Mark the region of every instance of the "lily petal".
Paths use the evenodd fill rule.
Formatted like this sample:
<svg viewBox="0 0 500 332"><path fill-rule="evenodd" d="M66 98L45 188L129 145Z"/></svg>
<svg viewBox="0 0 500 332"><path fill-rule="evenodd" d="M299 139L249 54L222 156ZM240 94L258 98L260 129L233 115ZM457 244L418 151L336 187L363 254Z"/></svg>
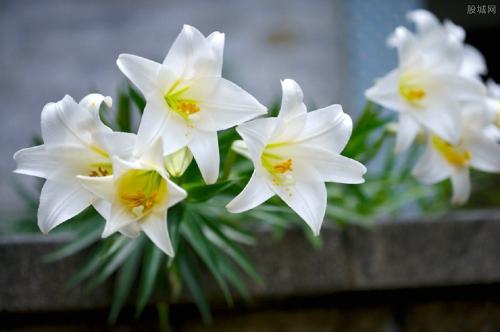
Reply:
<svg viewBox="0 0 500 332"><path fill-rule="evenodd" d="M220 77L222 72L223 54L224 45L225 41L225 34L216 31L207 36L207 39L213 50L215 58L215 66L214 70L217 74L216 76Z"/></svg>
<svg viewBox="0 0 500 332"><path fill-rule="evenodd" d="M106 221L105 227L101 237L105 238L108 237L114 233L133 223L137 221L138 217L132 216L127 209L120 204L112 203L110 217Z"/></svg>
<svg viewBox="0 0 500 332"><path fill-rule="evenodd" d="M196 127L205 130L215 131L224 130L254 118L267 112L267 108L261 104L250 94L235 84L223 78L217 77L201 77L193 82L192 86L186 93L186 98L196 100L201 110L199 113L200 118L196 123Z"/></svg>
<svg viewBox="0 0 500 332"><path fill-rule="evenodd" d="M263 203L273 196L275 195L273 191L268 184L264 176L254 171L249 181L243 190L230 202L226 206L227 210L232 213L238 213L246 211L251 209Z"/></svg>
<svg viewBox="0 0 500 332"><path fill-rule="evenodd" d="M320 229L325 215L327 199L326 186L321 182L298 182L291 186L273 186L275 191L285 203L297 213L307 224L311 229L315 235L319 235Z"/></svg>
<svg viewBox="0 0 500 332"><path fill-rule="evenodd" d="M486 62L484 57L479 50L472 46L466 44L464 47L464 55L463 62L460 69L460 75L467 77L477 77L481 75L485 75L487 73L487 69Z"/></svg>
<svg viewBox="0 0 500 332"><path fill-rule="evenodd" d="M164 179L167 181L168 191L168 203L166 207L169 208L175 205L186 198L187 196L187 192L182 188L167 178L168 179Z"/></svg>
<svg viewBox="0 0 500 332"><path fill-rule="evenodd" d="M410 147L418 133L420 126L418 122L409 114L402 113L399 117L399 125L396 138L395 152L398 153L405 150Z"/></svg>
<svg viewBox="0 0 500 332"><path fill-rule="evenodd" d="M472 136L467 142L467 146L471 152L471 158L470 162L473 167L479 170L487 172L500 172L500 145L491 137L484 134L480 134Z"/></svg>
<svg viewBox="0 0 500 332"><path fill-rule="evenodd" d="M174 42L171 48L162 63L174 71L178 76L188 79L198 76L220 76L218 59L216 58L211 45L199 30L189 25L184 25L182 30Z"/></svg>
<svg viewBox="0 0 500 332"><path fill-rule="evenodd" d="M119 156L123 158L127 158L131 157L134 151L134 147L136 143L136 135L131 133L121 132L97 132L92 135L94 141L106 151L110 155L114 155Z"/></svg>
<svg viewBox="0 0 500 332"><path fill-rule="evenodd" d="M465 203L468 199L470 195L470 180L469 169L464 167L465 168L459 168L455 169L453 173L451 174L451 178L453 193L451 201L452 201L452 204L460 205Z"/></svg>
<svg viewBox="0 0 500 332"><path fill-rule="evenodd" d="M81 212L90 205L95 198L92 194L79 185L71 184L71 185L59 183L49 180L47 180L42 189L40 197L40 203L38 211L38 225L41 231L46 234L51 230L65 221L73 217Z"/></svg>
<svg viewBox="0 0 500 332"><path fill-rule="evenodd" d="M159 90L156 82L159 69L161 65L151 60L141 57L129 54L120 54L117 60L117 65L124 75L142 92L144 96L148 96L151 92Z"/></svg>
<svg viewBox="0 0 500 332"><path fill-rule="evenodd" d="M306 106L303 102L303 93L301 87L294 80L290 79L286 79L281 81L282 89L282 99L281 108L278 117L281 118L287 118L289 119L307 112Z"/></svg>
<svg viewBox="0 0 500 332"><path fill-rule="evenodd" d="M162 250L166 255L173 257L174 253L173 247L169 235L167 225L167 211L162 211L164 212L151 213L140 223L140 227L156 246Z"/></svg>
<svg viewBox="0 0 500 332"><path fill-rule="evenodd" d="M18 150L14 155L14 159L17 163L17 167L14 171L15 173L28 175L45 178L50 178L53 173L58 166L56 161L47 154L47 151L44 145L37 146Z"/></svg>
<svg viewBox="0 0 500 332"><path fill-rule="evenodd" d="M421 182L425 184L433 184L441 181L451 176L453 169L431 146L431 143L429 143L425 150L423 154L418 161L412 171L412 175L416 178Z"/></svg>
<svg viewBox="0 0 500 332"><path fill-rule="evenodd" d="M462 125L461 120L460 108L457 102L444 99L432 101L426 110L412 112L412 116L423 125L447 141L453 144L457 144L460 138L460 134Z"/></svg>
<svg viewBox="0 0 500 332"><path fill-rule="evenodd" d="M238 126L236 130L246 143L249 152L255 165L260 165L260 160L262 152L265 146L271 137L276 128L278 124L278 120L275 118L263 118L250 121Z"/></svg>
<svg viewBox="0 0 500 332"><path fill-rule="evenodd" d="M79 175L77 177L79 181L84 188L103 200L108 201L113 201L114 195L114 176L112 175L101 177L97 177L83 176Z"/></svg>
<svg viewBox="0 0 500 332"><path fill-rule="evenodd" d="M372 87L365 91L365 96L367 99L394 111L402 112L407 109L407 105L399 93L399 85L400 73L399 69L395 69L382 78L378 79Z"/></svg>
<svg viewBox="0 0 500 332"><path fill-rule="evenodd" d="M204 181L208 184L212 184L216 182L218 177L219 171L220 158L219 154L217 133L197 130L188 146L191 151L203 177Z"/></svg>

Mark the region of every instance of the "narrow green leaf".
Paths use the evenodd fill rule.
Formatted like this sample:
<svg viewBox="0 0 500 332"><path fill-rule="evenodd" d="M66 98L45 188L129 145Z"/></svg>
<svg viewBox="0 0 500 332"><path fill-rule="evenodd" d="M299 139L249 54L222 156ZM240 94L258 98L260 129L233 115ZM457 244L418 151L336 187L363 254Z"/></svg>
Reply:
<svg viewBox="0 0 500 332"><path fill-rule="evenodd" d="M130 256L122 266L119 270L115 284L111 307L108 319L108 323L113 324L115 323L118 316L125 303L131 292L133 283L137 276L140 259L142 255L142 250L137 249L132 252ZM141 240L141 238L137 240Z"/></svg>
<svg viewBox="0 0 500 332"><path fill-rule="evenodd" d="M137 108L140 114L142 114L146 105L145 99L144 99L138 91L131 86L129 84L128 91L129 95L131 99Z"/></svg>
<svg viewBox="0 0 500 332"><path fill-rule="evenodd" d="M102 265L106 261L103 259L103 255L107 247L106 243L101 243L91 254L87 261L81 269L73 276L69 279L67 286L68 288L72 288L86 279Z"/></svg>
<svg viewBox="0 0 500 332"><path fill-rule="evenodd" d="M162 251L153 244L149 242L146 246L144 261L142 268L141 280L139 284L138 297L136 309L136 318L141 314L149 299L152 293L158 274L160 266L164 257L165 257Z"/></svg>
<svg viewBox="0 0 500 332"><path fill-rule="evenodd" d="M204 322L208 324L212 320L209 306L204 294L204 292L196 270L196 264L194 259L187 253L181 257L177 260L182 279L186 284L190 292L201 315Z"/></svg>
<svg viewBox="0 0 500 332"><path fill-rule="evenodd" d="M210 185L201 184L190 187L185 188L188 194L187 201L193 203L197 203L206 201L234 185L235 181L227 180L228 181L223 181Z"/></svg>
<svg viewBox="0 0 500 332"><path fill-rule="evenodd" d="M118 103L116 117L116 122L120 131L127 132L132 132L130 101L128 95L124 93L119 93L118 99Z"/></svg>
<svg viewBox="0 0 500 332"><path fill-rule="evenodd" d="M67 257L76 253L88 247L94 243L99 239L103 229L99 228L94 228L81 232L78 237L61 248L51 253L44 256L42 260L45 262L52 262Z"/></svg>

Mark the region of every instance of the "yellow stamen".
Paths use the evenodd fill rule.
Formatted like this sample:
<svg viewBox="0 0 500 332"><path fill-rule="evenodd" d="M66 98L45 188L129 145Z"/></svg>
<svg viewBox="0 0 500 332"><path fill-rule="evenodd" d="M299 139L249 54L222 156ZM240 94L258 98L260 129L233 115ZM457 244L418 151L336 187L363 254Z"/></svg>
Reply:
<svg viewBox="0 0 500 332"><path fill-rule="evenodd" d="M402 97L409 103L415 107L422 107L421 103L427 94L425 90L421 85L421 83L417 82L413 73L404 74L400 77L399 86L399 91Z"/></svg>
<svg viewBox="0 0 500 332"><path fill-rule="evenodd" d="M290 159L287 160L281 163L274 165L274 167L273 167L275 171L282 174L293 170L292 167L292 160Z"/></svg>
<svg viewBox="0 0 500 332"><path fill-rule="evenodd" d="M90 166L90 169L88 173L88 176L94 177L98 177L111 175L113 174L112 167L111 163L95 163Z"/></svg>
<svg viewBox="0 0 500 332"><path fill-rule="evenodd" d="M184 93L189 90L190 87L188 86L182 88L178 88L182 81L177 80L165 95L164 98L168 105L170 109L178 114L185 120L189 122L191 120L190 117L197 113L201 110L196 100L188 99L183 97Z"/></svg>
<svg viewBox="0 0 500 332"><path fill-rule="evenodd" d="M137 217L141 217L151 212L155 205L160 203L166 199L167 195L167 187L166 182L160 174L153 170L130 170L120 177L118 184L118 196L122 204L124 204L129 211Z"/></svg>
<svg viewBox="0 0 500 332"><path fill-rule="evenodd" d="M469 150L467 150L462 147L458 145L453 145L433 134L431 141L433 146L442 156L446 160L451 164L455 166L467 166L471 158L471 154Z"/></svg>
<svg viewBox="0 0 500 332"><path fill-rule="evenodd" d="M293 172L293 162L291 158L287 158L275 153L269 151L274 147L270 145L267 145L262 154L261 158L261 162L264 168L268 171L272 178L272 182L276 185L289 185L294 183Z"/></svg>

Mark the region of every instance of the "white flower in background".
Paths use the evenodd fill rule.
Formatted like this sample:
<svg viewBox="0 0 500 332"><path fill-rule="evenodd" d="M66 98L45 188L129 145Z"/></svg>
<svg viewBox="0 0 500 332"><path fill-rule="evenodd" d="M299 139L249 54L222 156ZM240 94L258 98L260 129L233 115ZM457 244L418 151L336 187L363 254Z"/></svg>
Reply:
<svg viewBox="0 0 500 332"><path fill-rule="evenodd" d="M458 57L453 59L461 62L459 68L460 75L467 77L476 78L487 73L487 69L486 62L483 55L477 49L470 45L464 43L466 34L463 28L446 19L441 24L435 15L426 10L418 9L408 13L407 18L415 24L417 32L417 39L420 47L432 52L437 52L445 50L441 47L448 42L448 38L454 38L460 42L462 55L461 59Z"/></svg>
<svg viewBox="0 0 500 332"><path fill-rule="evenodd" d="M46 233L63 222L73 217L92 204L99 210L102 202L94 195L83 188L76 178L77 175L84 175L96 178L106 176L113 173L110 156L115 155L126 157L132 154L136 135L125 133L116 133L102 123L99 117L99 109L102 102L111 107L111 98L96 94L87 95L78 105L70 96L65 96L60 102L47 104L44 108L41 115L41 126L44 145L23 149L15 153L14 158L17 163L17 168L14 172L43 178L47 179L41 191L38 213L38 224L41 231Z"/></svg>
<svg viewBox="0 0 500 332"><path fill-rule="evenodd" d="M484 99L484 86L476 79L462 76L459 72L463 57L463 46L460 41L452 35L448 35L444 39L440 31L429 29L425 38L416 36L405 28L399 26L389 40L390 44L398 48L399 67L393 70L374 84L365 94L368 99L399 113L399 128L396 140L396 152L401 151L409 147L422 126L450 142L458 143L461 125L460 102ZM439 43L430 43L435 38ZM427 43L437 45L430 48Z"/></svg>
<svg viewBox="0 0 500 332"><path fill-rule="evenodd" d="M182 176L192 161L193 157L192 153L190 151L186 146L177 151L164 157L164 163L165 167L169 174L173 177L178 177Z"/></svg>
<svg viewBox="0 0 500 332"><path fill-rule="evenodd" d="M462 204L466 202L470 194L470 186L469 169L472 168L487 172L500 172L500 146L491 135L488 135L485 129L491 122L490 117L481 108L475 107L468 107L463 110L464 119L459 142L454 145L436 135L430 135L425 152L417 163L412 173L420 181L425 184L431 184L436 183L448 178L451 178L453 190L452 203L457 204Z"/></svg>
<svg viewBox="0 0 500 332"><path fill-rule="evenodd" d="M109 236L115 232L120 231L131 237L136 237L142 231L152 240L154 244L169 256L173 256L174 254L167 227L167 209L184 199L187 195L185 191L169 180L168 175L163 165L163 160L161 143L158 139L139 159L127 161L115 156L112 161L113 175L101 177L83 176L78 176L80 183L91 192L108 203L108 211L100 211L106 220L106 225L103 233L103 237Z"/></svg>
<svg viewBox="0 0 500 332"><path fill-rule="evenodd" d="M308 113L304 104L302 90L295 81L289 79L282 81L283 95L281 110L277 118L266 118L254 120L238 126L237 130L245 142L239 141L233 145L235 151L251 158L255 169L249 182L242 192L227 205L227 209L234 213L243 212L261 204L276 194L305 221L316 235L318 234L325 214L327 196L324 182L355 183L364 183L363 175L367 170L362 164L354 160L341 156L340 153L347 143L352 131L352 119L342 111L341 105L334 105Z"/></svg>
<svg viewBox="0 0 500 332"><path fill-rule="evenodd" d="M206 183L214 183L218 177L219 167L219 157L217 131L224 130L266 113L266 108L248 93L233 83L221 77L222 62L224 42L224 34L215 32L205 38L198 30L186 24L161 64L138 56L123 54L119 56L117 63L122 72L141 90L147 102L138 132L139 144L136 152L140 154L159 137L163 138L163 154L167 155L187 146L192 153Z"/></svg>

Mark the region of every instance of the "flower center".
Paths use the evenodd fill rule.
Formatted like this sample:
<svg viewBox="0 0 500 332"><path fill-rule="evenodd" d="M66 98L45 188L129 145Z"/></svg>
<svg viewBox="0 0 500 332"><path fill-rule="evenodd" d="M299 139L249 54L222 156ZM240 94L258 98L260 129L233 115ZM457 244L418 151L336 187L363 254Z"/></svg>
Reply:
<svg viewBox="0 0 500 332"><path fill-rule="evenodd" d="M261 157L261 162L264 168L268 171L272 178L272 182L276 185L290 185L294 183L293 170L293 162L291 158L286 158L279 155L275 153L270 152L265 149Z"/></svg>
<svg viewBox="0 0 500 332"><path fill-rule="evenodd" d="M137 217L141 217L151 212L154 206L165 200L167 196L167 187L165 179L157 172L153 170L130 170L121 176L118 182L118 197L121 202L131 213Z"/></svg>
<svg viewBox="0 0 500 332"><path fill-rule="evenodd" d="M110 163L93 163L95 164L91 164L90 169L88 173L88 176L95 177L99 177L111 175L113 174L112 169L112 164Z"/></svg>
<svg viewBox="0 0 500 332"><path fill-rule="evenodd" d="M416 81L414 74L404 74L400 76L399 86L399 90L400 94L407 102L413 106L418 108L422 107L421 101L426 97L426 92L420 83Z"/></svg>
<svg viewBox="0 0 500 332"><path fill-rule="evenodd" d="M432 144L435 149L441 154L441 156L451 164L455 166L467 166L471 158L471 154L469 150L467 150L462 147L458 145L453 145L433 134L432 139Z"/></svg>
<svg viewBox="0 0 500 332"><path fill-rule="evenodd" d="M181 81L177 80L165 95L164 98L168 105L170 109L179 115L185 120L189 122L195 118L196 113L200 112L200 108L197 101L188 98L184 98L183 95L191 87L187 86L179 88Z"/></svg>

